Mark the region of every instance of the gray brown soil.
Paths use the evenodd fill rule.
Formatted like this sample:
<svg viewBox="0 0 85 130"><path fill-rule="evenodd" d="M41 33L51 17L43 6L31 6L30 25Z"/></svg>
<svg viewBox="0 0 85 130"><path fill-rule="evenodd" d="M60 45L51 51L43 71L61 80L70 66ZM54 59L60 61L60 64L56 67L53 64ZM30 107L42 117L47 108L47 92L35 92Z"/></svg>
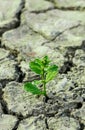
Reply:
<svg viewBox="0 0 85 130"><path fill-rule="evenodd" d="M25 0L0 0L0 130L85 130L85 0ZM47 84L47 90L48 100L47 98L44 107L44 100L42 96L38 97L24 91L23 84L28 81L32 81L36 79L40 79L38 75L30 71L29 64L30 61L36 58L41 58L47 54L51 60L53 64L59 65L59 72L55 79L51 81Z"/></svg>

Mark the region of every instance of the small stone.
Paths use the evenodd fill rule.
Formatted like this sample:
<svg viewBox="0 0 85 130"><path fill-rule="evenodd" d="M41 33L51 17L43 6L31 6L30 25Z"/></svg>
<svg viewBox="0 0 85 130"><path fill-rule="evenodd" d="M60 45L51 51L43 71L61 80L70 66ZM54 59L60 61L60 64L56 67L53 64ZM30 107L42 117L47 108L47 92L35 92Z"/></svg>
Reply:
<svg viewBox="0 0 85 130"><path fill-rule="evenodd" d="M85 52L82 50L78 49L77 51L76 49L75 55L73 59L73 63L79 67L81 66L85 67Z"/></svg>

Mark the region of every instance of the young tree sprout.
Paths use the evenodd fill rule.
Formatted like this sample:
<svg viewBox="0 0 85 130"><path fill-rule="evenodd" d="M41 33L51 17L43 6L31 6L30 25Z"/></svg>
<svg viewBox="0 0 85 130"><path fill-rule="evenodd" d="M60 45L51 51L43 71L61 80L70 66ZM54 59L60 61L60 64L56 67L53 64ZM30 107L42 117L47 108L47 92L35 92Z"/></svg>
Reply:
<svg viewBox="0 0 85 130"><path fill-rule="evenodd" d="M35 60L30 62L29 65L31 70L35 72L36 74L40 75L41 79L40 80L36 80L32 82L27 82L24 84L24 88L26 91L31 93L35 95L42 95L47 96L46 88L46 84L56 76L58 72L58 66L54 65L50 65L50 61L51 62L48 57L49 56L45 56L41 59L35 59ZM42 90L37 86L42 85L42 87L43 85Z"/></svg>

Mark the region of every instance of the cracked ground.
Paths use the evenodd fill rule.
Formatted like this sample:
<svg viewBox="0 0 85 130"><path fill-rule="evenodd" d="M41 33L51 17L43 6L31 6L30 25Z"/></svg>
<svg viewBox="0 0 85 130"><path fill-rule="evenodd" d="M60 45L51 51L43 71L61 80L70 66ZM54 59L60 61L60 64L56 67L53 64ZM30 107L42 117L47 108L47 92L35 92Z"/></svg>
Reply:
<svg viewBox="0 0 85 130"><path fill-rule="evenodd" d="M70 0L72 1L66 0L17 0L13 1L5 0L0 0L0 130L85 130L85 0ZM29 93L25 92L23 88L23 84L28 81L33 81L41 78L30 71L29 64L30 60L37 58L41 58L46 55L51 59L53 63L59 66L59 72L56 78L47 84L47 93L49 98L45 101L45 109L44 107L44 102L42 97L33 96ZM44 109L46 110L44 114Z"/></svg>

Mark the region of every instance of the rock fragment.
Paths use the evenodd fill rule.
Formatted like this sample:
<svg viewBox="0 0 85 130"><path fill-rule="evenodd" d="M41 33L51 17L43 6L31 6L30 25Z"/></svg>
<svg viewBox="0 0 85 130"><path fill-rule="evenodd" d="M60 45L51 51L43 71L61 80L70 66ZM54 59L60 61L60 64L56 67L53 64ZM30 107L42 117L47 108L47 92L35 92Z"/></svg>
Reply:
<svg viewBox="0 0 85 130"><path fill-rule="evenodd" d="M61 0L63 1L59 0L53 0L54 5L57 7L63 9L61 8L66 8L72 10L81 9L85 7L85 3L84 0L80 0L82 1L78 0L77 1L75 0L70 1L68 0Z"/></svg>
<svg viewBox="0 0 85 130"><path fill-rule="evenodd" d="M9 55L9 51L8 51L4 49L0 48L0 61L7 57Z"/></svg>
<svg viewBox="0 0 85 130"><path fill-rule="evenodd" d="M2 114L1 116L0 114L0 130L12 130L14 127L17 121L17 118L11 115Z"/></svg>
<svg viewBox="0 0 85 130"><path fill-rule="evenodd" d="M47 130L46 127L44 120L44 118L32 117L29 118L24 120L20 122L19 126L17 130L27 130L25 129L32 130Z"/></svg>
<svg viewBox="0 0 85 130"><path fill-rule="evenodd" d="M36 106L36 105L40 104L42 107L42 101L39 99L35 98L35 96L34 96L28 92L25 92L24 87L23 89L23 84L22 84L15 82L9 82L11 83L7 84L4 90L3 98L4 100L7 104L8 110L15 113L19 115L25 116L28 115L32 115L33 111L33 110Z"/></svg>
<svg viewBox="0 0 85 130"><path fill-rule="evenodd" d="M19 17L20 13L20 12L24 6L24 4L22 0L18 0L17 2L17 0L9 2L8 0L2 1L4 0L1 0L0 3L1 6L0 11L0 36L6 31L7 31L18 26L19 24L19 19L20 15Z"/></svg>
<svg viewBox="0 0 85 130"><path fill-rule="evenodd" d="M0 79L1 81L4 80L12 80L16 79L17 74L15 69L16 63L15 61L11 60L7 59L9 58L4 58L6 59L0 61L0 73L1 71L0 75ZM5 55L6 55L6 54L5 53Z"/></svg>
<svg viewBox="0 0 85 130"><path fill-rule="evenodd" d="M29 27L34 31L40 34L45 38L49 40L53 40L54 39L65 31L70 29L71 28L78 26L80 24L84 24L85 22L85 14L84 12L72 11L63 11L55 9L56 10L52 10L45 13L37 14L32 13L28 13L28 11L24 11L21 16L21 18L22 24L27 23L28 27Z"/></svg>
<svg viewBox="0 0 85 130"><path fill-rule="evenodd" d="M53 4L51 2L43 0L39 1L41 0L35 0L37 1L33 0L26 0L25 8L29 11L32 12L36 12L34 13L44 10L51 8L53 8Z"/></svg>

